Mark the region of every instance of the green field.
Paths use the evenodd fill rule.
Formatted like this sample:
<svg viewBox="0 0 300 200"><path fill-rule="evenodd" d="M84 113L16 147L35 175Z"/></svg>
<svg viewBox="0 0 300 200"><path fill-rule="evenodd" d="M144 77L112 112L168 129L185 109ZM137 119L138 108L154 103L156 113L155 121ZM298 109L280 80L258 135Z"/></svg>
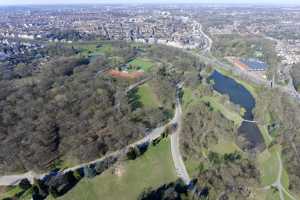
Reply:
<svg viewBox="0 0 300 200"><path fill-rule="evenodd" d="M68 46L72 46L77 49L79 49L81 54L86 56L90 56L102 54L108 53L112 51L113 49L112 45L108 43L107 44L102 42L95 42L91 43L80 43L68 44Z"/></svg>
<svg viewBox="0 0 300 200"><path fill-rule="evenodd" d="M123 200L132 200L137 199L138 195L146 188L152 187L154 188L159 186L162 184L174 181L177 179L171 155L170 143L169 139L164 139L156 146L151 146L145 154L135 160L122 162L116 167L120 171L119 175L114 174L112 169L108 170L102 174L92 179L83 179L73 189L63 196L57 199L66 200L116 200L114 199ZM48 200L52 200L53 198L49 196Z"/></svg>
<svg viewBox="0 0 300 200"><path fill-rule="evenodd" d="M258 156L258 162L261 173L261 181L263 186L266 186L271 184L275 182L277 178L279 169L278 160L276 154L276 150L274 149L267 150L269 149L267 149Z"/></svg>
<svg viewBox="0 0 300 200"><path fill-rule="evenodd" d="M183 108L184 110L189 106L194 103L197 103L198 101L209 102L211 106L212 106L214 110L219 112L223 114L226 118L232 121L238 126L242 123L243 119L240 114L226 106L221 103L221 95L213 94L215 95L209 96L201 96L196 94L194 95L193 91L189 88L184 88L183 103Z"/></svg>
<svg viewBox="0 0 300 200"><path fill-rule="evenodd" d="M134 71L138 70L142 70L146 72L149 72L153 66L155 64L152 61L144 58L137 58L135 59L128 63L128 64L130 68L128 69Z"/></svg>
<svg viewBox="0 0 300 200"><path fill-rule="evenodd" d="M222 140L221 142L211 147L210 150L220 154L232 153L236 151L242 151L234 142L226 141Z"/></svg>
<svg viewBox="0 0 300 200"><path fill-rule="evenodd" d="M6 192L2 193L0 193L0 199L10 198L16 196L18 194L20 194L18 200L30 200L32 195L32 190L30 189L26 191L23 191L19 186L15 186L15 187L8 188Z"/></svg>
<svg viewBox="0 0 300 200"><path fill-rule="evenodd" d="M201 98L203 102L210 102L210 104L215 110L220 112L221 113L228 119L232 121L238 126L242 123L243 119L238 113L232 110L227 107L224 106L220 101L219 97L217 96L206 96Z"/></svg>
<svg viewBox="0 0 300 200"><path fill-rule="evenodd" d="M144 84L138 88L138 92L137 93L140 98L140 102L141 102L143 106L151 108L156 108L160 106L160 102L159 102L158 98L149 84L146 83Z"/></svg>
<svg viewBox="0 0 300 200"><path fill-rule="evenodd" d="M199 170L199 165L200 163L196 161L191 159L188 159L184 161L188 174L192 177L197 176L197 174Z"/></svg>
<svg viewBox="0 0 300 200"><path fill-rule="evenodd" d="M272 140L273 140L268 131L266 126L258 125L260 131L264 139L264 141L266 145L267 146L271 144Z"/></svg>
<svg viewBox="0 0 300 200"><path fill-rule="evenodd" d="M183 97L182 101L183 103L182 107L184 108L184 111L188 106L190 104L195 100L193 96L193 91L189 88L184 88L183 93Z"/></svg>

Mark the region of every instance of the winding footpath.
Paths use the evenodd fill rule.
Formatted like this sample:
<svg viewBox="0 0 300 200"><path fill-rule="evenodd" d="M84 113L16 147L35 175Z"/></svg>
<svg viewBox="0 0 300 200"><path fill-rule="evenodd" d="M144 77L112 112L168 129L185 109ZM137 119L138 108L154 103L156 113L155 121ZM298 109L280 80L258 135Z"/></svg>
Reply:
<svg viewBox="0 0 300 200"><path fill-rule="evenodd" d="M172 133L171 138L171 150L172 156L176 171L178 177L182 179L187 186L189 184L191 180L189 176L182 158L180 151L179 138L180 140L179 135L181 131L182 127L182 112L180 100L178 96L176 98L176 112L172 121L170 122L173 124L177 123L177 127L176 130Z"/></svg>
<svg viewBox="0 0 300 200"><path fill-rule="evenodd" d="M281 182L282 175L283 171L283 166L281 157L279 153L280 152L276 152L276 154L278 162L279 167L278 174L276 181L272 184L272 186L277 188L279 192L280 198L282 200L286 199L284 198L284 194L282 193L284 193L290 198L293 200L296 200L296 198L291 195L283 186Z"/></svg>
<svg viewBox="0 0 300 200"><path fill-rule="evenodd" d="M285 200L284 194L289 197L289 198L293 200L298 200L290 193L289 193L282 184L281 179L283 175L283 166L281 157L279 152L276 152L276 156L278 161L278 165L279 167L277 177L275 181L271 184L261 189L266 190L272 189L270 188L273 187L277 189L279 193L280 200Z"/></svg>

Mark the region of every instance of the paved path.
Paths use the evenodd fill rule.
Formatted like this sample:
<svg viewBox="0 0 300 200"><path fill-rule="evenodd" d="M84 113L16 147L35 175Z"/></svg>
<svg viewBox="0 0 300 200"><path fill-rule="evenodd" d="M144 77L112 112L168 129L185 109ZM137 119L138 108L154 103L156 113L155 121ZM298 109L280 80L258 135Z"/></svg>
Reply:
<svg viewBox="0 0 300 200"><path fill-rule="evenodd" d="M262 190L267 190L271 189L271 186L277 188L277 189L279 193L280 200L284 200L286 199L284 195L284 194L290 198L288 199L297 200L297 198L296 198L283 187L281 179L283 174L283 166L281 157L279 152L276 152L276 156L278 161L279 170L278 171L277 177L274 183L271 184L262 188Z"/></svg>
<svg viewBox="0 0 300 200"><path fill-rule="evenodd" d="M257 121L251 120L247 120L245 119L243 120L244 122L257 123Z"/></svg>
<svg viewBox="0 0 300 200"><path fill-rule="evenodd" d="M132 90L138 87L151 79L153 77L148 77L135 83L129 86L125 91L125 93L127 93Z"/></svg>
<svg viewBox="0 0 300 200"><path fill-rule="evenodd" d="M283 168L281 156L280 156L279 152L276 152L277 160L278 158L278 163L279 167L278 174L276 181L272 184L272 186L277 188L279 192L279 195L281 200L285 200L284 193L288 196L289 196L290 199L295 200L297 199L291 195L282 185L281 179L282 177Z"/></svg>
<svg viewBox="0 0 300 200"><path fill-rule="evenodd" d="M179 138L180 140L179 135L181 131L182 125L182 111L180 101L178 95L176 98L176 111L173 120L170 122L178 124L176 129L171 135L171 150L172 156L176 171L177 175L188 185L189 184L191 180L189 176L182 158L180 151Z"/></svg>

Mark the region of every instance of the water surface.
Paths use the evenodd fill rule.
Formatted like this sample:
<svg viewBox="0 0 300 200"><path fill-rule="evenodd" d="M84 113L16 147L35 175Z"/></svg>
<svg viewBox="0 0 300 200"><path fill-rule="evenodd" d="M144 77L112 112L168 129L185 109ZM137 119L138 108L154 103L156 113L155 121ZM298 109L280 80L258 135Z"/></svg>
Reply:
<svg viewBox="0 0 300 200"><path fill-rule="evenodd" d="M214 80L213 89L219 93L228 95L231 102L238 105L242 106L246 111L243 117L246 120L253 121L253 115L252 111L255 106L255 100L251 93L242 85L233 79L222 74L215 70L211 75L208 80ZM262 150L264 147L264 141L260 131L256 123L245 121L243 121L241 125L238 129L238 134L243 136L248 140L247 148L251 149L256 148Z"/></svg>

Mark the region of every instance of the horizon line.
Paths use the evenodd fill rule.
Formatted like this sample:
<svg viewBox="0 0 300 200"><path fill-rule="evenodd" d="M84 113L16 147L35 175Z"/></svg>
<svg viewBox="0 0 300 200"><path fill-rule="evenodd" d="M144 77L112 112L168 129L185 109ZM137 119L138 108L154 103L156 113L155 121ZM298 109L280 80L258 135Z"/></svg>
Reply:
<svg viewBox="0 0 300 200"><path fill-rule="evenodd" d="M0 4L0 7L21 6L51 6L72 5L89 5L93 6L98 5L222 5L226 5L231 6L229 5L258 6L296 6L300 6L300 2L298 3L285 3L281 2L281 3L274 2L262 3L264 2L246 3L240 3L234 2L230 3L220 2L213 3L197 2L190 3L180 2L175 3L165 2L158 3L144 2L137 2L133 3L131 2L125 3L109 2L111 3L106 2L88 3L80 2L76 3L65 3L61 2L63 3L30 3L10 4Z"/></svg>

